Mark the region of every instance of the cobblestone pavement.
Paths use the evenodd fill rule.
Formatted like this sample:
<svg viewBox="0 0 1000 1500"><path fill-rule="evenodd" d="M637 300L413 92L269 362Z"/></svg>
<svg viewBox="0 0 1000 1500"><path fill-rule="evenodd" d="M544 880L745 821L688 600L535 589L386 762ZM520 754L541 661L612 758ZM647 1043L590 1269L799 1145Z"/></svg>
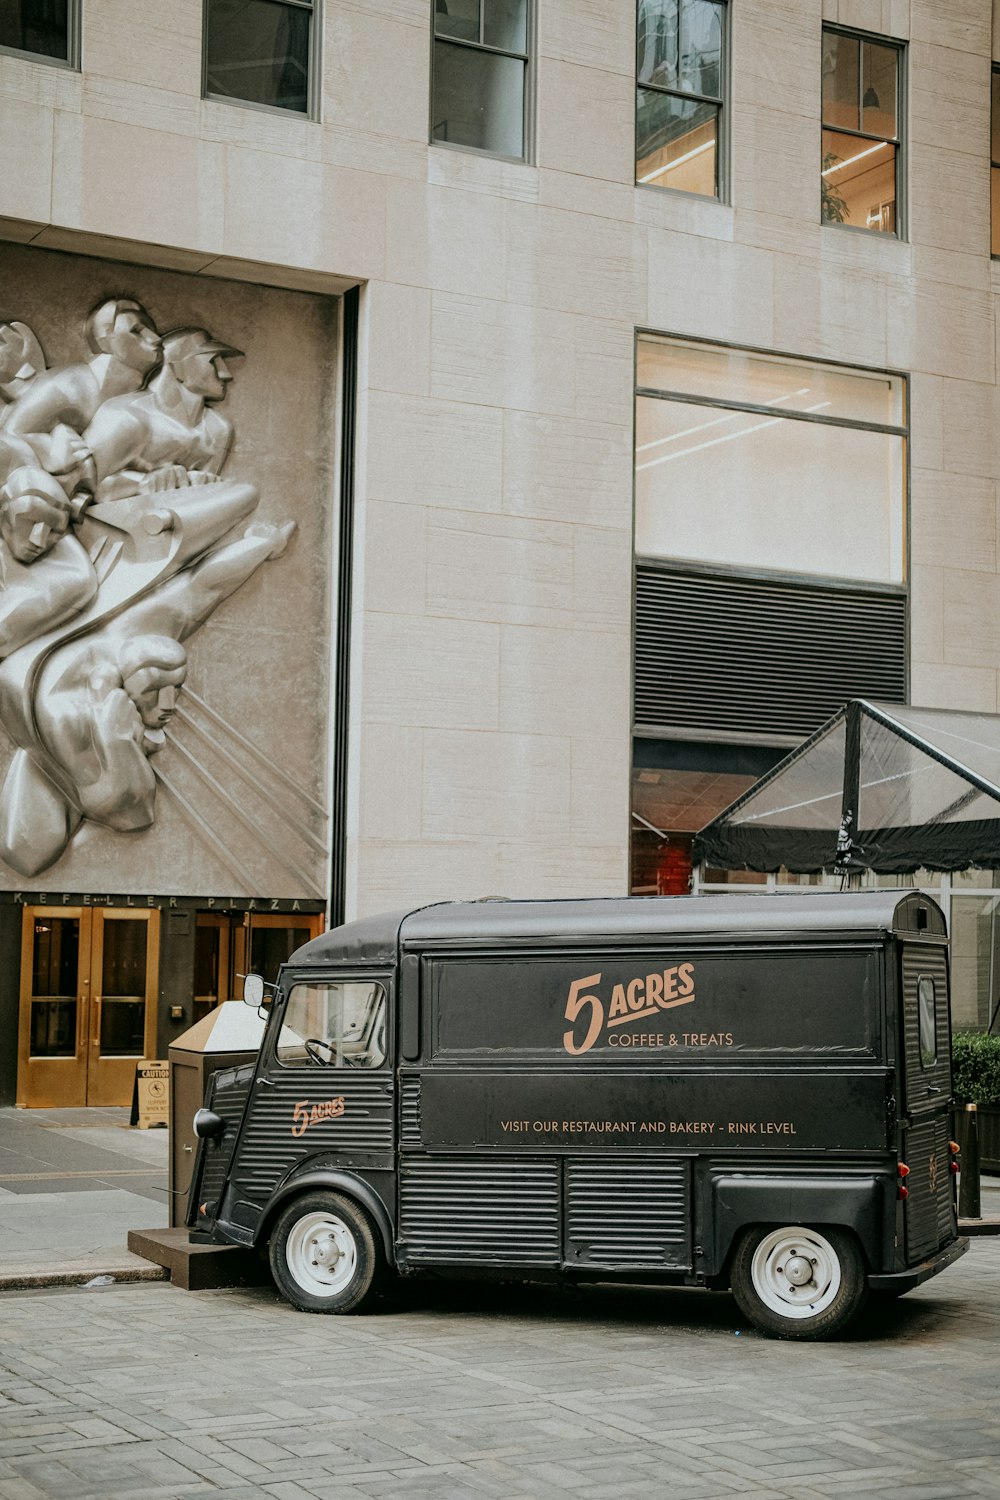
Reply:
<svg viewBox="0 0 1000 1500"><path fill-rule="evenodd" d="M873 1299L855 1335L826 1345L781 1344L757 1336L745 1325L728 1294L597 1287L575 1296L539 1288L408 1283L379 1313L352 1319L295 1314L272 1290L187 1293L159 1283L5 1293L0 1298L0 1497L5 1500L195 1500L205 1497L287 1500L526 1500L664 1497L668 1500L827 1500L859 1496L938 1500L1000 1494L1000 1239L987 1237L946 1273L901 1300Z"/></svg>

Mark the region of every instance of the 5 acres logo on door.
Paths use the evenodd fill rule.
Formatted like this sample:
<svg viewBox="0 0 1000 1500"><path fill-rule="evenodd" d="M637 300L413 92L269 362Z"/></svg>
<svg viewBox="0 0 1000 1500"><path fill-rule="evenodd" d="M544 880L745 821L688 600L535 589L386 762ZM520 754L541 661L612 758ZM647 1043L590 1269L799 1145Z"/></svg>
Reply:
<svg viewBox="0 0 1000 1500"><path fill-rule="evenodd" d="M659 1012L695 1002L694 963L684 962L645 976L613 984L609 997L601 994L595 988L601 985L602 976L600 972L571 982L564 1017L574 1027L563 1034L563 1045L568 1054L579 1055L590 1050L605 1030L654 1016Z"/></svg>

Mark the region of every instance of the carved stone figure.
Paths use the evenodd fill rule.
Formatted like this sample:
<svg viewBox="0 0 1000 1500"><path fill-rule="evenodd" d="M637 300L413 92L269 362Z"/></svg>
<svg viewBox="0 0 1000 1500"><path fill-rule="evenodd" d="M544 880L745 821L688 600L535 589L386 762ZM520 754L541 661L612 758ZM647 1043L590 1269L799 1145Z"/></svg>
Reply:
<svg viewBox="0 0 1000 1500"><path fill-rule="evenodd" d="M119 298L102 301L86 322L91 360L46 371L40 346L26 324L13 322L0 327L0 396L12 404L0 409L0 718L17 748L0 793L0 857L23 877L37 874L58 859L84 820L121 833L145 829L154 821L157 779L149 758L162 749L188 669L187 640L264 562L282 555L295 526L252 523L238 540L224 540L259 504L256 486L221 477L233 439L233 425L214 408L224 400L232 374L226 362L241 352L198 327L184 327L160 337L140 302Z"/></svg>
<svg viewBox="0 0 1000 1500"><path fill-rule="evenodd" d="M175 711L177 694L186 675L188 657L183 645L225 598L239 588L265 561L281 555L294 529L294 522L278 527L256 522L239 540L215 550L102 627L54 649L38 672L34 694L34 733L16 754L0 796L0 856L23 876L34 875L57 859L84 818L121 832L146 828L153 822L156 782L147 759L165 743L164 728Z"/></svg>
<svg viewBox="0 0 1000 1500"><path fill-rule="evenodd" d="M223 400L232 376L225 359L241 357L241 352L198 328L184 328L165 334L162 341L163 365L144 393L109 400L97 413L84 437L94 456L99 484L98 499L115 498L131 493L150 493L215 479L222 469L232 440L232 424L212 407Z"/></svg>
<svg viewBox="0 0 1000 1500"><path fill-rule="evenodd" d="M130 298L113 298L100 303L87 318L86 339L93 356L87 362L36 373L6 413L6 424L12 431L24 435L49 433L62 422L81 434L104 402L120 394L139 390L145 378L160 362L160 337L144 307ZM11 323L10 329L26 327Z"/></svg>
<svg viewBox="0 0 1000 1500"><path fill-rule="evenodd" d="M45 369L44 357L38 339L27 325L16 321L9 324L0 325L0 397L7 402L13 402L26 390L36 375Z"/></svg>
<svg viewBox="0 0 1000 1500"><path fill-rule="evenodd" d="M54 628L89 604L97 592L97 577L92 563L71 529L72 507L62 487L53 477L36 467L22 467L14 471L0 489L0 657L6 656L44 631Z"/></svg>

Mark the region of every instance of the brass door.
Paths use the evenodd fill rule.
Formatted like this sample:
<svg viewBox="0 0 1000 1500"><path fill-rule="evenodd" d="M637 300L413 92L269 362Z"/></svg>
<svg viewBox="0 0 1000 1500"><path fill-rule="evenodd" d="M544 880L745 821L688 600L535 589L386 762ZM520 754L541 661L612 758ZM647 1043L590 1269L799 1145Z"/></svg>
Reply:
<svg viewBox="0 0 1000 1500"><path fill-rule="evenodd" d="M155 910L72 908L26 907L23 915L21 1005L17 1103L27 1107L61 1107L127 1104L131 1101L136 1062L155 1049L158 970L159 912Z"/></svg>

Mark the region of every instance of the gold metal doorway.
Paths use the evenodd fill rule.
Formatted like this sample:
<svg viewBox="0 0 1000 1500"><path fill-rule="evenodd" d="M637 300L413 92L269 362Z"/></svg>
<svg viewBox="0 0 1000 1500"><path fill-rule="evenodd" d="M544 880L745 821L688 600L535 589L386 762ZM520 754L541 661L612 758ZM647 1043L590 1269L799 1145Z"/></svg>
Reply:
<svg viewBox="0 0 1000 1500"><path fill-rule="evenodd" d="M159 911L111 908L27 906L23 915L17 1104L37 1108L127 1104L131 1101L136 1061L153 1055L155 1049L159 943Z"/></svg>

